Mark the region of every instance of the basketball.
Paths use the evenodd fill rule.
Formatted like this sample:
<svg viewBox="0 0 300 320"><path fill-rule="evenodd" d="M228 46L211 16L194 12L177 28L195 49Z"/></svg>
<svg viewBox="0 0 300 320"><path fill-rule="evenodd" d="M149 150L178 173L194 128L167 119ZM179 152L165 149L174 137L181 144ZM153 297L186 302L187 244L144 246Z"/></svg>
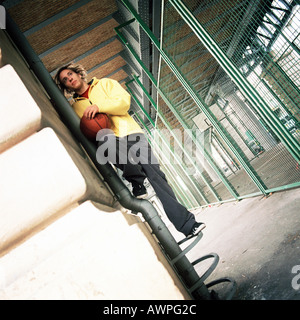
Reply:
<svg viewBox="0 0 300 320"><path fill-rule="evenodd" d="M109 129L111 126L111 122L107 114L103 113L97 113L93 119L88 119L88 118L84 116L81 118L80 125L80 129L83 134L89 139L95 141L98 131L102 129Z"/></svg>

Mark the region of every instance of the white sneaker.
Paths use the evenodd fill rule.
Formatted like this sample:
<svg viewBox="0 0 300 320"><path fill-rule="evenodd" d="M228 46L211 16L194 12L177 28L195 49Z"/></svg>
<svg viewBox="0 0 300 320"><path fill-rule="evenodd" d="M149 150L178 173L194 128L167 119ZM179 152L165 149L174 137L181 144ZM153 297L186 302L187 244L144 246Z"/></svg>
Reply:
<svg viewBox="0 0 300 320"><path fill-rule="evenodd" d="M194 237L198 235L206 226L205 223L200 222L196 222L193 227L190 233L187 237L188 238Z"/></svg>

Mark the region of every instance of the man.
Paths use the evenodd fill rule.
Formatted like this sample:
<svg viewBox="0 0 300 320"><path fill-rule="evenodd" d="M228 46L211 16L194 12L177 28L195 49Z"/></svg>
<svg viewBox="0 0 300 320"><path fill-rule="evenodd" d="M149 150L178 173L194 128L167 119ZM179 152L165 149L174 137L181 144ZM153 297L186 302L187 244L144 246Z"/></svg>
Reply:
<svg viewBox="0 0 300 320"><path fill-rule="evenodd" d="M122 170L124 178L132 184L133 190L133 195L139 198L145 197L147 193L144 184L145 177L148 179L161 202L168 217L178 231L182 232L187 237L191 237L197 235L205 227L204 223L197 222L194 215L178 202L174 193L168 183L164 174L160 169L159 165L145 137L141 128L138 124L128 113L130 107L131 97L122 87L117 81L106 78L101 79L93 78L88 84L86 78L86 72L82 66L73 64L69 64L60 68L56 73L55 80L62 92L72 94L74 100L72 107L80 118L84 116L90 119L94 118L96 114L100 112L105 113L109 116L112 124L110 133L105 132L104 136L97 135L97 141L99 141L99 147L97 151L97 160L99 152L99 161L105 157L118 168Z"/></svg>

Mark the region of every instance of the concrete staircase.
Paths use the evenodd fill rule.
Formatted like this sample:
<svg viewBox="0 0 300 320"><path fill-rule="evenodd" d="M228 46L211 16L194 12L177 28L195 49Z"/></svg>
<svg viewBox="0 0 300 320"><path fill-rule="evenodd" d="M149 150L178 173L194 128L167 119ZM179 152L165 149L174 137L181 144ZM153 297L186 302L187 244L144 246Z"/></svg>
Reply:
<svg viewBox="0 0 300 320"><path fill-rule="evenodd" d="M0 77L0 219L0 299L184 299L188 296L166 261L148 229L139 218L129 215L121 208L84 152L58 117L43 89L14 49L8 40L2 47L2 54L10 52L11 56L6 55L6 60L1 60Z"/></svg>

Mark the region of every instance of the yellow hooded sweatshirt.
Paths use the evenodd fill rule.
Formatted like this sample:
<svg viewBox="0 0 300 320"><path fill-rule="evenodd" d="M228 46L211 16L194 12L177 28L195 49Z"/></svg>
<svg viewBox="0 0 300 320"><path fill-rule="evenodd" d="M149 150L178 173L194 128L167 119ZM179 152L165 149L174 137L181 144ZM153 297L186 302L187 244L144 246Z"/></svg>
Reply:
<svg viewBox="0 0 300 320"><path fill-rule="evenodd" d="M136 133L143 133L143 131L136 121L129 115L128 111L130 107L131 97L116 80L106 78L98 79L94 77L91 81L88 95L89 99L75 95L73 97L75 101L72 106L77 115L81 118L86 108L90 105L94 104L98 106L99 112L108 114L112 124L111 128L117 137L122 137Z"/></svg>

